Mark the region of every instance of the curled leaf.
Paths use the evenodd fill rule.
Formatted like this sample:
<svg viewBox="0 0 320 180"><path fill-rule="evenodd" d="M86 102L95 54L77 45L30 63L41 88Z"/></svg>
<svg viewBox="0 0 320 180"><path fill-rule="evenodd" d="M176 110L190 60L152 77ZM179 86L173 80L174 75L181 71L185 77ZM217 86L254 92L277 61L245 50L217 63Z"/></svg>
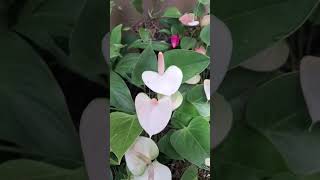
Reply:
<svg viewBox="0 0 320 180"><path fill-rule="evenodd" d="M185 83L189 84L193 84L191 85L199 83L200 79L201 81L201 77L198 73L198 75L196 75L190 79L186 81L185 82Z"/></svg>

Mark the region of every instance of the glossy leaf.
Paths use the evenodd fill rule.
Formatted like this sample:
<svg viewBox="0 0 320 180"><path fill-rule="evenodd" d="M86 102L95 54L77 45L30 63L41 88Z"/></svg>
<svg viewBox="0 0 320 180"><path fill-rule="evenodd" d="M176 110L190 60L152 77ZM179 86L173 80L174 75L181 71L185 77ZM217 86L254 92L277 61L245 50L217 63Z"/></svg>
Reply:
<svg viewBox="0 0 320 180"><path fill-rule="evenodd" d="M110 79L110 85L111 83L110 92L110 105L118 109L119 110L130 113L134 113L135 112L134 105L131 95L130 91L127 86L126 84L120 76L116 73L112 71L111 70Z"/></svg>
<svg viewBox="0 0 320 180"><path fill-rule="evenodd" d="M194 118L187 127L184 128L177 131L172 134L170 140L172 145L181 157L200 167L204 167L205 159L209 157L210 157L210 126L208 122L204 119L199 117L200 118Z"/></svg>
<svg viewBox="0 0 320 180"><path fill-rule="evenodd" d="M177 50L171 50L164 53L166 67L168 67L172 65L174 65L178 67L182 70L183 74L183 82L187 81L188 80L194 76L201 73L202 72L207 68L210 62L209 57L206 56L196 52L189 50L175 49Z"/></svg>
<svg viewBox="0 0 320 180"><path fill-rule="evenodd" d="M119 165L122 158L125 153L135 141L137 137L141 134L142 130L141 126L139 124L137 117L134 115L129 115L124 113L118 112L114 112L110 114L110 151L114 153L117 159L117 162Z"/></svg>

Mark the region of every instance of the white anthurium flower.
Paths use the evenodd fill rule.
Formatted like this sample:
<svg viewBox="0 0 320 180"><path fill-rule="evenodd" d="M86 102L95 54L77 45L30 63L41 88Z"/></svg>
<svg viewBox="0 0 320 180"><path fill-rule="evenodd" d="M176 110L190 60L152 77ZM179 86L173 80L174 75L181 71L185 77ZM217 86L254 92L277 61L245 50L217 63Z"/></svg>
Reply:
<svg viewBox="0 0 320 180"><path fill-rule="evenodd" d="M201 79L201 76L198 74L194 76L193 77L186 81L185 82L186 84L190 84L193 85L199 83Z"/></svg>
<svg viewBox="0 0 320 180"><path fill-rule="evenodd" d="M179 20L183 25L188 26L197 26L201 23L199 21L195 20L195 15L192 13L187 13L183 15L179 18Z"/></svg>
<svg viewBox="0 0 320 180"><path fill-rule="evenodd" d="M177 92L170 96L172 104L172 111L173 111L179 107L180 107L181 103L182 105L183 100L183 96L178 90ZM157 94L157 96L159 100L167 96L164 95L158 94Z"/></svg>
<svg viewBox="0 0 320 180"><path fill-rule="evenodd" d="M210 167L210 158L206 158L205 161L205 165Z"/></svg>
<svg viewBox="0 0 320 180"><path fill-rule="evenodd" d="M205 79L204 82L204 89L207 100L210 100L210 80L209 79Z"/></svg>
<svg viewBox="0 0 320 180"><path fill-rule="evenodd" d="M154 98L150 99L148 95L144 93L140 93L136 96L135 101L135 107L139 122L142 128L148 133L150 137L153 135L157 134L163 130L167 125L171 117L172 111L172 104L171 99L168 95L158 100Z"/></svg>
<svg viewBox="0 0 320 180"><path fill-rule="evenodd" d="M154 159L158 157L159 153L159 150L155 142L150 138L140 136L136 139L135 143L131 146L125 154L126 165L131 173L136 176L139 176L143 174L147 168L147 166L151 164Z"/></svg>
<svg viewBox="0 0 320 180"><path fill-rule="evenodd" d="M165 72L165 68L164 59L163 53L160 52L158 55L158 72L148 71L146 71L142 73L142 79L146 86L154 92L168 96L170 96L176 92L177 92L182 82L183 76L181 69L176 66L173 65L169 67Z"/></svg>
<svg viewBox="0 0 320 180"><path fill-rule="evenodd" d="M172 175L170 169L166 166L156 161L153 162L153 163L149 165L147 169L145 171L143 175L139 176L135 176L134 175L133 180L172 180Z"/></svg>

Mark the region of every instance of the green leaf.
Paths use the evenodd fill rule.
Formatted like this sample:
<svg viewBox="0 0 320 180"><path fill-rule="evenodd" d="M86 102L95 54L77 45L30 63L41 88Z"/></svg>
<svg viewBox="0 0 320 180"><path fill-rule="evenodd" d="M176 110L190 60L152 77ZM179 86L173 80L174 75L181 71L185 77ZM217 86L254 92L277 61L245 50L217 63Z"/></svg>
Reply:
<svg viewBox="0 0 320 180"><path fill-rule="evenodd" d="M2 64L0 67L0 78L2 83L2 87L0 91L1 102L0 103L1 124L0 129L0 139L14 143L27 151L36 153L43 157L54 159L80 161L82 156L79 138L74 126L67 107L63 93L50 70L48 67L26 42L13 33L4 33L0 35L0 57Z"/></svg>
<svg viewBox="0 0 320 180"><path fill-rule="evenodd" d="M139 34L141 38L144 42L148 42L151 38L151 35L149 30L144 28L140 28L139 30Z"/></svg>
<svg viewBox="0 0 320 180"><path fill-rule="evenodd" d="M175 7L170 7L166 9L164 13L163 17L172 18L180 18L181 14L179 10Z"/></svg>
<svg viewBox="0 0 320 180"><path fill-rule="evenodd" d="M197 4L194 9L193 11L196 17L200 17L204 16L206 12L206 8L204 4L200 3L197 3Z"/></svg>
<svg viewBox="0 0 320 180"><path fill-rule="evenodd" d="M188 49L186 50L192 49L194 48L197 42L196 39L189 37L183 37L181 40L181 41L180 45L182 49Z"/></svg>
<svg viewBox="0 0 320 180"><path fill-rule="evenodd" d="M88 177L86 173L85 168L81 168L73 170L65 169L48 164L31 160L23 159L17 159L19 160L14 160L8 161L2 164L0 164L0 175L2 179L6 179L7 180L11 179L13 180L14 179L19 180L17 179L33 180L37 179L42 180L68 180L72 179L83 180L88 180Z"/></svg>
<svg viewBox="0 0 320 180"><path fill-rule="evenodd" d="M110 105L118 109L119 110L129 113L134 113L135 111L134 104L131 95L130 91L127 86L125 82L123 80L119 75L112 71L111 70L110 77L110 82L111 86L110 87Z"/></svg>
<svg viewBox="0 0 320 180"><path fill-rule="evenodd" d="M165 134L158 142L158 146L161 153L165 154L167 156L171 159L178 160L183 160L183 159L175 150L171 144L170 139L170 138L174 131L172 130L171 130Z"/></svg>
<svg viewBox="0 0 320 180"><path fill-rule="evenodd" d="M136 116L135 115L131 115L119 112L112 112L110 116L110 151L114 153L118 160L118 165L119 165L122 158L125 153L134 142L138 136L142 133L142 129L140 125Z"/></svg>
<svg viewBox="0 0 320 180"><path fill-rule="evenodd" d="M176 49L174 50L166 51L164 54L166 66L167 67L174 65L178 67L182 70L183 74L183 82L184 82L196 75L199 74L207 68L210 62L209 57L201 54L194 51L188 50Z"/></svg>
<svg viewBox="0 0 320 180"><path fill-rule="evenodd" d="M132 80L135 84L139 85L143 85L142 77L141 77L143 72L148 70L151 71L157 71L157 59L156 55L151 46L148 46L142 53L139 60L134 68L132 76Z"/></svg>
<svg viewBox="0 0 320 180"><path fill-rule="evenodd" d="M210 0L198 0L201 4L208 5L210 2Z"/></svg>
<svg viewBox="0 0 320 180"><path fill-rule="evenodd" d="M257 130L271 141L277 149L282 155L291 171L297 174L305 175L314 173L320 171L320 156L318 153L320 150L320 145L318 142L320 134L319 129L314 129L311 133L308 129L312 122L309 116L300 87L299 73L290 73L278 77L258 88L254 96L250 98L247 106L246 119L250 126Z"/></svg>
<svg viewBox="0 0 320 180"><path fill-rule="evenodd" d="M205 159L210 157L210 126L208 122L204 119L200 117L193 119L188 126L175 132L172 134L170 139L171 143L174 148L178 153L178 154L192 163L200 167L204 167Z"/></svg>
<svg viewBox="0 0 320 180"><path fill-rule="evenodd" d="M195 166L191 166L187 168L181 178L181 180L198 180L198 168Z"/></svg>
<svg viewBox="0 0 320 180"><path fill-rule="evenodd" d="M128 74L130 74L132 73L135 66L138 61L139 61L140 55L139 53L129 53L124 56L124 57L120 59L115 68L115 72L119 73L120 75L124 77Z"/></svg>
<svg viewBox="0 0 320 180"><path fill-rule="evenodd" d="M174 128L181 129L188 126L192 119L201 115L199 113L195 106L193 105L188 101L184 100L182 104L174 113L170 122L171 122L171 124Z"/></svg>
<svg viewBox="0 0 320 180"><path fill-rule="evenodd" d="M135 41L131 44L130 44L129 48L136 48L145 49L149 46L151 45L153 50L158 51L165 51L169 49L170 47L170 45L168 43L160 41L151 41L151 43L149 42L145 42L141 39L139 39Z"/></svg>
<svg viewBox="0 0 320 180"><path fill-rule="evenodd" d="M208 25L204 27L203 28L200 33L200 37L203 42L208 46L210 46L210 25Z"/></svg>
<svg viewBox="0 0 320 180"><path fill-rule="evenodd" d="M108 67L101 50L101 43L107 31L107 25L105 22L107 21L107 17L105 14L108 1L92 0L91 1L87 1L82 11L76 26L72 34L70 42L71 60L70 58L72 68L77 72L90 80L95 81L107 86L107 80L101 76L109 76ZM103 17L101 18L95 18L97 17ZM87 25L90 24L90 26Z"/></svg>
<svg viewBox="0 0 320 180"><path fill-rule="evenodd" d="M111 32L110 43L111 44L121 44L122 34L122 24L119 24L119 25L113 28Z"/></svg>
<svg viewBox="0 0 320 180"><path fill-rule="evenodd" d="M143 0L132 0L131 2L135 8L138 12L143 13Z"/></svg>
<svg viewBox="0 0 320 180"><path fill-rule="evenodd" d="M234 0L215 0L212 12L220 19L227 24L231 31L234 44L231 67L235 67L245 60L262 50L273 45L275 43L286 38L304 24L313 11L317 6L319 2L318 0L311 0L307 1L293 0L289 1L285 0L274 1L264 0L257 1L247 0L234 2Z"/></svg>
<svg viewBox="0 0 320 180"><path fill-rule="evenodd" d="M209 117L210 115L210 104L207 100L204 90L204 86L202 85L196 85L187 93L186 97L189 102L196 108L201 116L205 117Z"/></svg>

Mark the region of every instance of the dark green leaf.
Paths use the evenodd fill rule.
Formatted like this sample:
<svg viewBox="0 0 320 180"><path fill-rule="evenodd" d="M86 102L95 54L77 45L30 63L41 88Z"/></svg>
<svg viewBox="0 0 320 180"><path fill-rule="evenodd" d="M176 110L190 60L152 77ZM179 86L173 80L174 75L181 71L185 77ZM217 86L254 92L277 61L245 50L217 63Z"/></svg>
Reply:
<svg viewBox="0 0 320 180"><path fill-rule="evenodd" d="M198 180L198 168L195 166L191 166L187 168L181 178L181 180Z"/></svg>
<svg viewBox="0 0 320 180"><path fill-rule="evenodd" d="M164 13L163 17L172 18L179 18L181 15L180 11L175 7L170 7L166 9Z"/></svg>
<svg viewBox="0 0 320 180"><path fill-rule="evenodd" d="M134 142L138 136L142 133L142 129L140 125L136 116L134 115L129 115L124 113L118 112L112 112L110 116L110 151L114 153L118 161L117 164L119 165L122 158L125 153Z"/></svg>
<svg viewBox="0 0 320 180"><path fill-rule="evenodd" d="M171 159L178 160L183 160L183 159L175 150L172 146L170 140L170 138L174 131L172 130L168 132L159 140L158 145L160 152L163 153Z"/></svg>
<svg viewBox="0 0 320 180"><path fill-rule="evenodd" d="M112 71L110 73L110 105L118 109L119 110L130 113L134 113L135 111L134 104L131 95L130 91L127 86L125 82L123 80L119 75Z"/></svg>
<svg viewBox="0 0 320 180"><path fill-rule="evenodd" d="M200 37L203 42L208 46L210 46L210 25L208 25L204 27L203 28L200 33Z"/></svg>
<svg viewBox="0 0 320 180"><path fill-rule="evenodd" d="M187 81L188 80L194 76L201 73L202 72L207 68L210 62L209 57L201 54L194 51L188 50L176 49L174 50L166 51L164 54L166 66L167 67L174 65L178 67L182 70L183 74L183 82Z"/></svg>
<svg viewBox="0 0 320 180"><path fill-rule="evenodd" d="M188 49L186 50L192 49L194 48L197 42L196 39L189 37L183 37L181 40L181 41L180 45L182 49Z"/></svg>
<svg viewBox="0 0 320 180"><path fill-rule="evenodd" d="M134 68L132 76L132 80L135 84L140 85L142 85L143 84L142 77L141 77L143 72L148 70L155 71L156 71L157 67L157 59L156 55L151 46L148 46L142 53L139 60Z"/></svg>

